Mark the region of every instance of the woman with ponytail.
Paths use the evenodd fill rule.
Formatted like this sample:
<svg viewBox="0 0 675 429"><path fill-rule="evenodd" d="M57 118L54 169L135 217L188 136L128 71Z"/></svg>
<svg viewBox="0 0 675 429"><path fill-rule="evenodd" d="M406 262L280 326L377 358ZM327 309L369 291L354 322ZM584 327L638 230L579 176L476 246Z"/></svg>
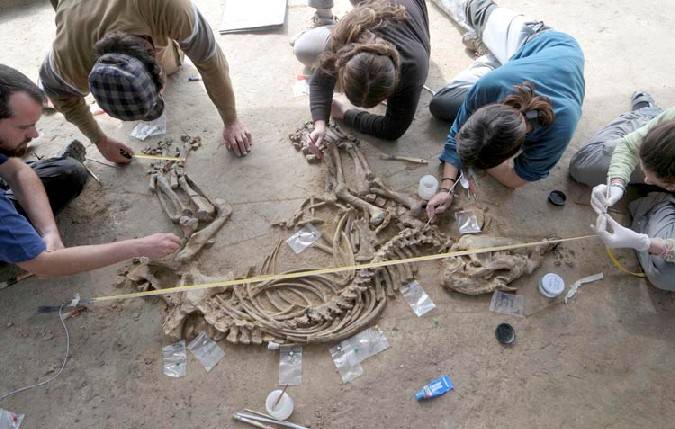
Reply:
<svg viewBox="0 0 675 429"><path fill-rule="evenodd" d="M310 54L319 50L308 46L307 40L313 38L312 31L305 33L295 42L295 53L304 64L317 66L310 82L310 107L315 126L311 139L317 152L321 144L329 118L342 119L345 123L361 132L389 140L394 140L403 135L412 122L422 89L427 76L430 50L428 15L424 0L375 0L351 1L356 6L330 30L330 36L324 38L323 52L318 56ZM387 101L386 115L382 116L357 109L346 109L343 104L333 99L333 90L343 92L355 107L373 108L383 101ZM327 27L321 27L313 30L325 32Z"/></svg>
<svg viewBox="0 0 675 429"><path fill-rule="evenodd" d="M449 207L453 198L454 185L461 172L472 168L485 170L506 187L514 189L546 177L559 160L573 136L581 111L585 90L583 52L573 37L550 29L541 22L530 20L515 12L496 6L492 0L468 0L465 9L467 23L475 32L477 37L490 52L477 59L475 63L434 96L430 105L431 112L436 117L453 123L440 159L443 164L440 190L427 204L427 214L432 219Z"/></svg>

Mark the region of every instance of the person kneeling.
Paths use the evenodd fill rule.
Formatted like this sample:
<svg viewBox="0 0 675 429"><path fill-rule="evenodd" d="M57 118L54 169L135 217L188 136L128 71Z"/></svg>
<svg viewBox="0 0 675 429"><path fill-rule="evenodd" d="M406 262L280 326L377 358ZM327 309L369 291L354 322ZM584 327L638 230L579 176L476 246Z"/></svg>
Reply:
<svg viewBox="0 0 675 429"><path fill-rule="evenodd" d="M0 64L0 178L5 182L0 188L0 261L14 263L24 270L41 277L63 276L99 268L135 257L145 256L155 258L166 256L179 248L180 238L173 234L155 234L138 239L87 246L65 247L53 216L80 194L88 178L88 173L82 163L85 156L85 147L76 141L70 144L59 157L34 162L29 165L18 158L26 153L29 142L38 136L36 125L42 113L42 108L45 97L42 91L23 74L5 65Z"/></svg>

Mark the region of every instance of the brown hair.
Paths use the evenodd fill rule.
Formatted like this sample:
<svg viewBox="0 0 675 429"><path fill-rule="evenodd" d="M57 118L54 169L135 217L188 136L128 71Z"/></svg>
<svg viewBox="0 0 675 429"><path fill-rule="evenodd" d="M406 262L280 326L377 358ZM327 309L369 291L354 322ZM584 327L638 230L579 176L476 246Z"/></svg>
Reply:
<svg viewBox="0 0 675 429"><path fill-rule="evenodd" d="M95 61L101 56L105 54L123 54L131 56L135 58L144 64L146 70L152 78L156 86L158 93L163 87L162 70L156 59L153 45L151 41L141 36L132 35L121 32L112 32L107 34L94 45Z"/></svg>
<svg viewBox="0 0 675 429"><path fill-rule="evenodd" d="M669 120L661 123L650 129L644 139L639 149L639 157L643 164L644 168L655 174L658 179L670 185L675 183L675 120Z"/></svg>
<svg viewBox="0 0 675 429"><path fill-rule="evenodd" d="M520 149L528 132L528 116L535 115L540 125L545 126L552 124L555 118L550 101L547 97L537 95L534 91L534 85L528 81L514 85L514 93L507 96L502 102L489 105L480 108L473 113L461 128L457 136L458 143L457 147L460 158L467 167L474 167L478 169L488 169L493 168L515 155Z"/></svg>
<svg viewBox="0 0 675 429"><path fill-rule="evenodd" d="M387 25L390 22L405 20L405 8L400 5L394 5L384 0L371 0L360 3L338 22L333 31L331 49L321 55L319 70L336 78L336 88L344 93L354 105L367 108L373 107L393 94L398 84L400 61L396 47L372 33L373 29Z"/></svg>
<svg viewBox="0 0 675 429"><path fill-rule="evenodd" d="M0 63L0 119L12 118L14 114L10 106L10 96L17 92L24 92L42 106L45 99L44 92L24 74L6 65Z"/></svg>

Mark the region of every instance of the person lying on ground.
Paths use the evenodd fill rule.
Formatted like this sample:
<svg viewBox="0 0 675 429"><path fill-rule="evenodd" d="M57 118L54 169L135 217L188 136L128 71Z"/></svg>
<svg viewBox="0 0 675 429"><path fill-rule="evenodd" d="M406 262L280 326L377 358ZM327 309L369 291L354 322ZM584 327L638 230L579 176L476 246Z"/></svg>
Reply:
<svg viewBox="0 0 675 429"><path fill-rule="evenodd" d="M635 92L632 97L630 111L619 116L595 135L590 142L577 152L572 158L569 169L570 176L578 182L593 187L591 204L598 216L595 228L608 248L630 248L636 250L640 265L652 284L662 289L675 291L675 173L675 108L661 109L646 92ZM629 208L633 219L631 228L627 228L618 223L608 213L608 209L623 199L627 185L647 184L661 189L631 202Z"/></svg>
<svg viewBox="0 0 675 429"><path fill-rule="evenodd" d="M585 89L583 52L574 38L566 34L552 30L541 22L531 21L513 11L498 7L490 0L469 0L465 7L469 25L476 31L478 37L490 51L434 96L429 108L436 118L453 122L440 159L443 164L440 190L427 204L427 214L433 219L451 205L453 185L458 179L461 170L476 169L485 170L504 186L514 189L545 178L557 163L572 138L581 115Z"/></svg>
<svg viewBox="0 0 675 429"><path fill-rule="evenodd" d="M0 64L0 178L3 182L0 187L0 261L17 264L21 268L40 277L64 276L103 267L135 257L145 256L155 258L165 256L179 249L180 238L173 234L154 234L142 238L117 242L65 248L54 218L71 200L79 195L88 179L88 172L82 163L85 153L84 145L76 141L70 144L60 156L27 164L18 158L25 154L29 142L38 136L36 125L41 115L45 98L43 92L23 74L5 65Z"/></svg>
<svg viewBox="0 0 675 429"><path fill-rule="evenodd" d="M215 105L224 123L223 137L226 147L240 157L250 152L252 139L248 130L237 117L234 94L226 60L209 25L190 0L109 0L105 1L57 0L56 5L56 36L52 47L40 70L40 78L45 91L57 110L95 144L107 160L120 163L128 163L134 150L104 133L94 118L84 98L90 91L100 107L109 115L124 121L153 120L163 115L164 103L161 94L164 84L164 77L180 69L183 51L191 59L201 75L210 98Z"/></svg>
<svg viewBox="0 0 675 429"><path fill-rule="evenodd" d="M389 140L395 140L404 134L412 122L428 71L430 48L428 14L424 0L375 0L353 1L354 8L334 26L317 27L306 32L297 39L294 46L295 53L299 60L307 65L318 66L310 81L310 109L315 128L310 137L310 145L318 156L326 130L326 125L330 118L342 120L347 125L363 133ZM382 116L358 109L348 108L342 103L332 98L335 89L344 93L354 106L362 108L372 108L386 100L386 114Z"/></svg>

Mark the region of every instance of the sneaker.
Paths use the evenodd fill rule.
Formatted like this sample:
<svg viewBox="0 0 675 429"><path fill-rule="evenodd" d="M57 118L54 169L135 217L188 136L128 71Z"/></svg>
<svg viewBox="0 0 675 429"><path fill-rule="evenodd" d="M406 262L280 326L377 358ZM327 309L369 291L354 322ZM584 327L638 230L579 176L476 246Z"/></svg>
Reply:
<svg viewBox="0 0 675 429"><path fill-rule="evenodd" d="M643 108L653 108L657 106L653 98L647 92L643 91L635 91L631 97L631 111L637 110Z"/></svg>
<svg viewBox="0 0 675 429"><path fill-rule="evenodd" d="M484 55L489 52L486 46L482 42L475 31L467 31L462 37L462 43L465 45L466 49L476 57Z"/></svg>
<svg viewBox="0 0 675 429"><path fill-rule="evenodd" d="M86 149L82 143L78 140L74 140L69 144L68 144L59 157L69 157L74 159L80 162L84 162L86 157Z"/></svg>

